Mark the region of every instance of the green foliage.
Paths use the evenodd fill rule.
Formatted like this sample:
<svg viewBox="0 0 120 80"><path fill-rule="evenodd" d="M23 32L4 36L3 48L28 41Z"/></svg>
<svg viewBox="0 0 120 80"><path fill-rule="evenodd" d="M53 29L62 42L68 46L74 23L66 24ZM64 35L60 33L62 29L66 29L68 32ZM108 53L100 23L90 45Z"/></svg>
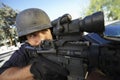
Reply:
<svg viewBox="0 0 120 80"><path fill-rule="evenodd" d="M88 15L98 11L103 11L105 14L107 18L107 20L111 20L112 19L113 20L120 19L120 0L90 0L90 4L87 12L86 15Z"/></svg>
<svg viewBox="0 0 120 80"><path fill-rule="evenodd" d="M4 4L3 3L1 8L0 6L0 38L1 36L0 40L12 40L10 41L14 40L12 39L14 34L13 33L12 31L14 30L11 30L12 27L9 26L13 26L15 22L16 15L17 15L16 11L11 8L8 6ZM13 29L14 29L15 28L13 28ZM11 42L11 44L12 44L12 43Z"/></svg>
<svg viewBox="0 0 120 80"><path fill-rule="evenodd" d="M5 5L3 6L5 7L0 8L0 20L1 24L0 25L3 25L5 26L8 25L6 26L13 25L15 21L16 13L13 9Z"/></svg>

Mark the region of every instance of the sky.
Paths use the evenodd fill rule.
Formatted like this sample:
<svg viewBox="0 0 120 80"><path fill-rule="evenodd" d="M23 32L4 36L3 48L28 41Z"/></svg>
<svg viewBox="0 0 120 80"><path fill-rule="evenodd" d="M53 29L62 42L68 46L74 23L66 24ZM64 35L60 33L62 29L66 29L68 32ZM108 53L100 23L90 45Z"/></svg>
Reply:
<svg viewBox="0 0 120 80"><path fill-rule="evenodd" d="M85 11L87 10L89 4L89 0L0 0L0 2L1 2L7 5L15 10L21 11L28 8L38 8L43 10L47 13L51 20L53 20L67 13L71 15L73 20L74 19L75 19L83 16Z"/></svg>

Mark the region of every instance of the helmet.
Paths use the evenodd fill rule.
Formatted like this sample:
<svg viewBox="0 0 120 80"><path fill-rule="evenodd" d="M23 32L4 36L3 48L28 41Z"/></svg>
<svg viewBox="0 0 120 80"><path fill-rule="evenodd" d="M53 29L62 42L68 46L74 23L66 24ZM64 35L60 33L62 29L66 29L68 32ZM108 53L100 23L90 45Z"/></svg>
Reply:
<svg viewBox="0 0 120 80"><path fill-rule="evenodd" d="M16 20L16 26L18 34L19 39L20 38L28 34L38 31L49 28L51 27L51 23L49 17L48 16L43 10L35 8L32 8L24 10L17 15Z"/></svg>

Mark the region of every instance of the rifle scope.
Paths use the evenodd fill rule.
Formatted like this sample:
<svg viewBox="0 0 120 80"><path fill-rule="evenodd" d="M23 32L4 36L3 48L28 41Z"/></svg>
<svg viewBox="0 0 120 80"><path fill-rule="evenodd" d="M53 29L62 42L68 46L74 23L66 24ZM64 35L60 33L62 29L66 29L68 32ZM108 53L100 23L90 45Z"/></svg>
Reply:
<svg viewBox="0 0 120 80"><path fill-rule="evenodd" d="M62 35L68 33L66 34L71 33L72 33L76 32L74 33L79 32L77 33L83 32L87 32L92 33L90 32L99 33L103 33L105 29L104 24L104 17L103 12L99 11L99 12L94 13L91 15L87 16L83 19L77 18L79 19L71 20L71 15L67 14L64 15L56 19L51 22L52 26L53 26L52 29L54 35Z"/></svg>

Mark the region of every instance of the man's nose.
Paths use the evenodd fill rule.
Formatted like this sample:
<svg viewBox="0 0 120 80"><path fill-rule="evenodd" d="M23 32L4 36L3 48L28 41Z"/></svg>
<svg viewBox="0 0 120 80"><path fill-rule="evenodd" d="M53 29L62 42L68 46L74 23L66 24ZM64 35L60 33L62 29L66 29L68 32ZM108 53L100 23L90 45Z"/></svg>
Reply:
<svg viewBox="0 0 120 80"><path fill-rule="evenodd" d="M45 37L45 35L44 34L40 32L39 34L39 38L42 39L46 38Z"/></svg>

